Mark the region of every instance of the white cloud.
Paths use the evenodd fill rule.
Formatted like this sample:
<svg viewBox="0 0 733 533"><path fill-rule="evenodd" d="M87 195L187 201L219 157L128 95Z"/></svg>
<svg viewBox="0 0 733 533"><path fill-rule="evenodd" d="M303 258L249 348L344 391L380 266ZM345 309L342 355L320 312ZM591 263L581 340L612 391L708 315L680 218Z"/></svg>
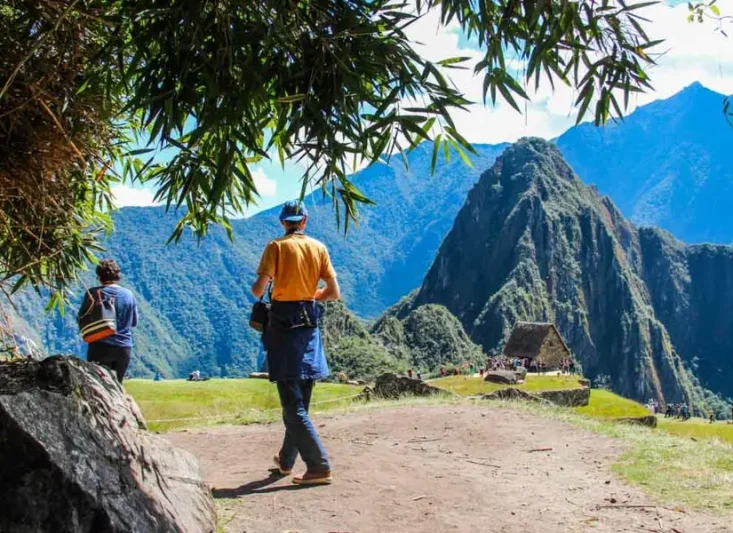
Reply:
<svg viewBox="0 0 733 533"><path fill-rule="evenodd" d="M733 47L730 40L715 31L715 22L700 24L687 22L687 4L672 7L662 3L644 9L643 15L651 20L646 26L651 39L666 39L657 51L666 53L658 59L658 65L649 71L655 91L639 96L629 104L631 108L661 98L668 97L696 81L723 94L733 94ZM530 98L522 114L518 113L500 98L496 106L483 104L483 75L474 76L472 66L468 70L448 71L452 80L468 99L479 103L472 106L469 112L456 112L454 118L460 132L470 141L476 143L495 143L515 140L522 136L530 135L551 138L557 136L574 124L576 113L573 103L576 96L573 90L561 84L556 84L556 91L552 90L546 79L538 91L529 90ZM417 45L419 52L429 59L435 61L455 56L469 56L471 60L468 64L474 65L483 55L481 51L461 47L460 30L456 22L444 28L439 28L439 12L433 11L409 28L408 35ZM724 16L733 14L733 4L719 4Z"/></svg>
<svg viewBox="0 0 733 533"><path fill-rule="evenodd" d="M145 207L157 205L154 201L154 191L147 188L132 187L127 185L116 185L111 188L114 198L114 202L117 207L131 207L129 206Z"/></svg>
<svg viewBox="0 0 733 533"><path fill-rule="evenodd" d="M257 168L252 171L252 176L259 195L264 198L277 196L277 182L273 179L267 176L264 170Z"/></svg>

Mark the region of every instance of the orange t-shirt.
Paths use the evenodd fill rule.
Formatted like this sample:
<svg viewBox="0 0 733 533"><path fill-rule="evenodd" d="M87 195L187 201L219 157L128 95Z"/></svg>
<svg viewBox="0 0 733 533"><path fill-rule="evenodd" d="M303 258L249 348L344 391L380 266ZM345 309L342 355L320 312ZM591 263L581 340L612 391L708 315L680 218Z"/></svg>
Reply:
<svg viewBox="0 0 733 533"><path fill-rule="evenodd" d="M274 280L273 286L272 299L280 301L293 301L314 300L320 279L331 279L336 277L336 273L332 265L329 254L325 245L319 241L300 233L294 233L271 241L265 249L256 274L268 276Z"/></svg>

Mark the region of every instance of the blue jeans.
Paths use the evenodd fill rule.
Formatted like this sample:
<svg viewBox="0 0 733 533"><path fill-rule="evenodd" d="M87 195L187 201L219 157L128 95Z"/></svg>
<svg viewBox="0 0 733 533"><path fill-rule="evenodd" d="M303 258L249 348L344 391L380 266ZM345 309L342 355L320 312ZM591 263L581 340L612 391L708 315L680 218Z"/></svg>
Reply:
<svg viewBox="0 0 733 533"><path fill-rule="evenodd" d="M318 473L331 470L328 456L308 415L308 411L315 380L290 380L288 381L278 381L277 386L283 412L283 420L285 427L285 434L280 454L280 462L282 467L286 469L292 469L299 452L306 465L308 472Z"/></svg>

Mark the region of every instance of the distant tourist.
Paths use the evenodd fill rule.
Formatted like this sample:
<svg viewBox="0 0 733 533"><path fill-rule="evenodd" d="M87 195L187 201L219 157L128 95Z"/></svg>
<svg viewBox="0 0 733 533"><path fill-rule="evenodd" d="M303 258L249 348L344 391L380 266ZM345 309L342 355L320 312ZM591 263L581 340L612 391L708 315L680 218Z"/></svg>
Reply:
<svg viewBox="0 0 733 533"><path fill-rule="evenodd" d="M569 372L571 375L575 375L576 371L576 364L574 360L575 359L570 359L569 366Z"/></svg>
<svg viewBox="0 0 733 533"><path fill-rule="evenodd" d="M440 373L441 377L445 377L447 375L447 371L445 366L443 364L440 368Z"/></svg>
<svg viewBox="0 0 733 533"><path fill-rule="evenodd" d="M411 368L407 370L408 376L408 378L411 379L413 378L413 374L414 372L412 368Z"/></svg>
<svg viewBox="0 0 733 533"><path fill-rule="evenodd" d="M104 366L114 371L119 382L123 381L132 356L133 343L132 329L136 327L138 322L138 309L136 301L131 291L118 285L121 278L121 269L113 259L102 259L96 267L96 272L100 285L86 291L85 296L79 311L80 317L90 312L94 305L94 301L100 298L113 304L115 315L116 327L114 333L110 335L89 343L87 355L87 360Z"/></svg>
<svg viewBox="0 0 733 533"><path fill-rule="evenodd" d="M673 411L674 409L673 404L669 403L666 405L665 418L668 418L673 417Z"/></svg>
<svg viewBox="0 0 733 533"><path fill-rule="evenodd" d="M713 424L715 420L715 415L714 411L710 411L709 418L710 425L711 424Z"/></svg>
<svg viewBox="0 0 733 533"><path fill-rule="evenodd" d="M419 370L416 374L416 376L417 380L423 381L422 380L422 376L420 371Z"/></svg>
<svg viewBox="0 0 733 533"><path fill-rule="evenodd" d="M257 272L258 278L252 286L252 294L259 300L272 282L272 299L269 319L263 334L263 343L267 355L270 380L277 383L286 431L282 446L274 461L281 475L289 475L299 453L307 468L305 473L293 479L293 483L304 485L327 484L332 482L331 467L327 453L308 414L309 406L315 381L327 377L329 373L318 323L318 308L315 302L340 299L340 290L327 248L320 242L304 234L308 218L305 206L299 202L287 202L282 209L279 218L285 232L284 236L270 242L264 250ZM318 288L320 281L325 283L325 288Z"/></svg>
<svg viewBox="0 0 733 533"><path fill-rule="evenodd" d="M153 380L157 382L162 380L162 376L160 372L156 372Z"/></svg>
<svg viewBox="0 0 733 533"><path fill-rule="evenodd" d="M459 369L457 366L453 368L453 374L454 376L458 376L460 373Z"/></svg>

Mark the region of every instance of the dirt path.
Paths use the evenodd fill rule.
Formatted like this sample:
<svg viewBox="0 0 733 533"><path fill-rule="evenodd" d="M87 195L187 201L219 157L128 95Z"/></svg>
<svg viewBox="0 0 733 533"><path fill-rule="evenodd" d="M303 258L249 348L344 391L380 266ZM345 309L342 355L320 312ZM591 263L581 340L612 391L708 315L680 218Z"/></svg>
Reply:
<svg viewBox="0 0 733 533"><path fill-rule="evenodd" d="M230 533L490 532L495 533L596 532L657 532L698 533L731 531L728 518L657 507L627 507L651 503L639 489L622 484L607 468L623 450L620 443L553 420L497 408L474 406L430 406L376 410L362 413L318 418L316 422L334 464L335 484L325 487L297 488L287 479L267 473L283 432L279 424L221 428L169 434L170 440L200 457L216 497L235 499L227 506L234 517L225 528ZM626 507L604 508L613 502ZM538 448L553 448L549 451L529 451Z"/></svg>

